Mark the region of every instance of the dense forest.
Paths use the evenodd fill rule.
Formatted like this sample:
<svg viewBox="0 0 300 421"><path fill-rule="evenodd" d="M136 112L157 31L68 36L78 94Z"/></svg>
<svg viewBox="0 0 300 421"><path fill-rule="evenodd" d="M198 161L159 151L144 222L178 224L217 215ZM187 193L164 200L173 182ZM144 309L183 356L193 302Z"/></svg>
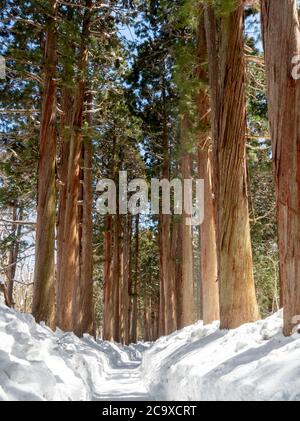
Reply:
<svg viewBox="0 0 300 421"><path fill-rule="evenodd" d="M7 306L34 315L36 321L82 336L87 333L106 340L128 344L140 340L151 341L202 320L207 324L220 319L221 329L232 329L272 314L284 307L284 335L290 336L300 321L300 94L297 69L300 55L300 29L297 0L268 0L254 1L232 0L2 0L0 4L0 53L5 70L0 80L0 275ZM115 181L120 196L119 177L127 171L128 181L143 180L149 188L153 179L169 181L174 186L172 180L204 180L204 219L201 225L186 223L193 211L176 212L176 195L170 194L171 213L145 211L132 213L124 211L118 201L114 214L99 212L100 180ZM183 189L183 199L189 194Z"/></svg>

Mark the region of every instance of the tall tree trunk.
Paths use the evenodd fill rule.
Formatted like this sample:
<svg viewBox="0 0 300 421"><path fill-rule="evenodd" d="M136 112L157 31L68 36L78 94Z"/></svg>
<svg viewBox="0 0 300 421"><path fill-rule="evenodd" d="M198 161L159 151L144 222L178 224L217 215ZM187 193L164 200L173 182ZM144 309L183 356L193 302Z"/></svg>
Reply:
<svg viewBox="0 0 300 421"><path fill-rule="evenodd" d="M177 326L176 319L175 288L175 280L172 276L170 263L171 243L171 216L162 214L160 218L161 227L160 246L160 250L161 258L160 256L161 265L160 269L162 278L161 280L162 284L162 292L164 296L162 303L164 314L164 331L162 330L161 334L169 334L176 330ZM162 93L164 105L163 128L162 143L163 151L162 174L163 179L170 180L170 159L169 142L167 118L166 103L166 97L165 78L163 78L163 89Z"/></svg>
<svg viewBox="0 0 300 421"><path fill-rule="evenodd" d="M181 222L178 226L177 239L176 262L176 302L177 324L178 329L180 326L181 321L183 317L182 315L183 313L183 303L182 272L182 254L183 256L182 247L183 244L182 239L183 227L182 220Z"/></svg>
<svg viewBox="0 0 300 421"><path fill-rule="evenodd" d="M135 220L135 263L134 278L132 306L132 315L131 326L130 343L137 343L137 329L138 309L138 292L139 294L138 288L140 271L139 258L140 245L139 244L139 215L136 215Z"/></svg>
<svg viewBox="0 0 300 421"><path fill-rule="evenodd" d="M128 298L128 311L127 315L128 319L127 328L128 330L127 335L129 344L130 342L131 317L132 311L132 264L133 260L132 253L132 221L133 223L132 215L128 215L128 268L128 279L127 283L128 285L128 292L127 290Z"/></svg>
<svg viewBox="0 0 300 421"><path fill-rule="evenodd" d="M165 320L165 280L164 273L163 252L162 229L163 222L162 221L162 215L160 215L159 218L159 254L160 252L159 261L160 270L159 273L160 283L159 306L159 336L164 336L166 331L165 326L166 325Z"/></svg>
<svg viewBox="0 0 300 421"><path fill-rule="evenodd" d="M158 312L159 314L158 305L158 301L156 296L152 294L151 297L151 335L150 340L153 342L157 340L159 336L158 327Z"/></svg>
<svg viewBox="0 0 300 421"><path fill-rule="evenodd" d="M120 341L123 344L125 344L126 327L125 326L126 321L126 317L124 313L125 309L127 296L125 294L126 289L125 286L127 280L126 277L126 252L127 254L126 247L126 240L127 232L126 234L127 226L122 216L122 224L123 222L121 241L121 248L119 256L120 261L119 288L119 319Z"/></svg>
<svg viewBox="0 0 300 421"><path fill-rule="evenodd" d="M205 219L200 228L201 268L201 299L202 315L204 324L209 324L216 320L219 320L219 291L217 279L217 261L216 238L214 212L214 208L212 192L211 152L206 150L199 150L198 157L198 165L199 179L203 179L205 188L204 195L204 199Z"/></svg>
<svg viewBox="0 0 300 421"><path fill-rule="evenodd" d="M90 22L90 9L92 5L92 0L86 0L86 7L83 22L79 62L79 68L77 84L77 89L74 101L74 109L72 120L67 172L65 183L66 192L64 218L59 228L63 230L61 240L62 244L58 270L57 297L57 322L59 327L64 330L69 331L77 330L76 314L82 310L77 308L78 299L77 295L80 282L80 270L79 266L80 258L80 242L78 220L78 203L80 180L80 171L82 140L82 132L83 112L86 84L86 77L88 57L88 41Z"/></svg>
<svg viewBox="0 0 300 421"><path fill-rule="evenodd" d="M154 319L153 336L153 341L157 340L159 337L159 297L156 297L155 306Z"/></svg>
<svg viewBox="0 0 300 421"><path fill-rule="evenodd" d="M155 341L154 337L155 335L154 331L155 327L155 311L153 299L152 293L150 296L150 301L149 305L150 311L149 319L150 317L149 324L149 340L153 342L154 341Z"/></svg>
<svg viewBox="0 0 300 421"><path fill-rule="evenodd" d="M63 84L61 98L61 106L62 112L60 124L60 131L62 134L59 140L58 147L58 164L57 168L58 172L58 184L59 188L58 203L57 230L57 251L56 280L56 318L59 311L60 294L63 293L61 278L61 268L64 262L64 236L66 216L67 194L67 182L69 163L71 129L73 122L74 97L70 82L75 78L74 69L70 72L69 66L66 64L64 69L63 78ZM73 18L74 9L69 7L67 15L67 20L70 25ZM72 55L75 55L75 47L72 45Z"/></svg>
<svg viewBox="0 0 300 421"><path fill-rule="evenodd" d="M124 218L124 230L123 249L121 265L122 267L121 285L120 292L120 319L121 341L124 345L129 343L129 288L130 266L130 261L131 257L130 254L131 246L130 242L131 236L130 232L131 230L131 216L129 216Z"/></svg>
<svg viewBox="0 0 300 421"><path fill-rule="evenodd" d="M256 321L259 316L255 293L250 235L247 188L245 135L246 114L245 109L245 69L243 28L244 2L240 1L235 10L222 17L220 32L221 38L219 55L220 61L217 95L214 87L215 74L210 78L212 89L213 107L213 117L218 118L218 122L213 122L214 132L217 136L214 140L215 152L216 184L218 188L215 192L217 197L217 247L219 268L220 296L220 316L222 328L235 328L244 323ZM210 50L209 57L211 71L219 67L211 60L217 60L211 37L211 20L207 26L208 45Z"/></svg>
<svg viewBox="0 0 300 421"><path fill-rule="evenodd" d="M172 280L172 286L173 290L172 297L172 306L170 310L173 312L172 317L175 320L174 325L174 330L176 330L178 326L178 322L177 317L178 311L177 304L178 306L177 293L177 259L178 239L178 235L180 227L180 223L174 220L172 226L172 234L170 252L170 276Z"/></svg>
<svg viewBox="0 0 300 421"><path fill-rule="evenodd" d="M170 215L161 215L161 258L162 266L161 266L163 281L164 303L164 319L165 325L164 334L169 334L175 331L177 327L176 322L176 318L175 289L175 279L172 277L171 270L170 260L171 256L171 240L170 236L171 226L171 219Z"/></svg>
<svg viewBox="0 0 300 421"><path fill-rule="evenodd" d="M105 263L104 261L104 279L105 283L104 292L104 317L103 340L113 341L113 308L112 304L113 300L112 277L112 258L113 248L112 239L113 219L112 215L107 215L106 218L104 237Z"/></svg>
<svg viewBox="0 0 300 421"><path fill-rule="evenodd" d="M181 285L182 291L182 310L179 321L178 326L179 329L191 325L194 321L194 284L193 261L193 237L192 226L186 224L186 219L191 217L191 215L187 215L185 208L182 217L182 256L181 260L182 266L182 281ZM183 180L190 180L192 177L192 159L191 154L189 154L187 150L188 146L188 132L189 128L187 116L183 116L181 123L181 143L183 154L181 161L181 172ZM188 198L183 191L184 204Z"/></svg>
<svg viewBox="0 0 300 421"><path fill-rule="evenodd" d="M8 306L11 307L14 305L13 294L14 285L14 281L16 270L16 259L17 257L15 252L16 244L16 232L17 228L16 224L12 224L11 230L11 234L13 238L13 240L8 253L8 267L6 271L7 283L7 287L6 291ZM16 221L18 219L17 214L17 206L14 204L12 207L12 213L11 217L12 221Z"/></svg>
<svg viewBox="0 0 300 421"><path fill-rule="evenodd" d="M68 171L66 183L66 203L64 219L61 228L63 227L63 237L60 264L58 268L57 305L57 322L59 327L66 331L73 331L74 327L73 321L74 301L74 291L76 291L79 275L79 236L78 221L77 204L79 191L80 179L81 138L78 132L71 135L70 152L68 162Z"/></svg>
<svg viewBox="0 0 300 421"><path fill-rule="evenodd" d="M201 311L203 320L205 324L209 324L215 320L219 320L219 294L217 264L217 254L214 199L213 200L212 163L211 142L209 134L209 107L210 109L208 91L204 86L208 81L208 76L207 71L203 64L207 59L207 50L205 29L203 15L201 17L198 29L197 46L198 59L197 76L202 83L202 87L199 92L197 98L197 104L200 127L198 150L198 178L204 180L204 200L205 218L203 223L200 227L200 247L201 281Z"/></svg>
<svg viewBox="0 0 300 421"><path fill-rule="evenodd" d="M174 316L175 306L175 299L174 292L173 279L170 272L170 237L171 221L170 215L162 215L161 218L162 222L161 231L161 259L162 281L163 285L162 287L162 291L164 295L163 301L164 305L163 312L164 310L164 329L161 333L169 334L176 330L176 321Z"/></svg>
<svg viewBox="0 0 300 421"><path fill-rule="evenodd" d="M69 87L65 86L62 90L62 96L61 107L63 112L61 119L61 129L62 135L59 142L59 149L58 153L59 157L58 164L58 176L59 194L58 205L57 228L57 271L56 269L57 277L57 291L59 290L60 280L60 270L63 260L64 238L64 229L66 206L67 191L66 187L67 183L68 166L68 162L70 150L70 144L69 140L70 134L69 132L72 125L73 105L74 100ZM58 295L57 300L58 302Z"/></svg>
<svg viewBox="0 0 300 421"><path fill-rule="evenodd" d="M120 287L121 261L120 257L123 252L123 244L121 219L118 211L114 219L114 238L113 261L113 279L112 284L113 290L112 294L113 300L112 304L113 308L113 337L115 342L120 342Z"/></svg>
<svg viewBox="0 0 300 421"><path fill-rule="evenodd" d="M114 219L112 215L108 214L105 218L104 246L105 253L104 272L104 280L105 284L104 289L104 303L103 338L104 340L113 341L114 337L114 311L113 266L113 238ZM112 152L111 175L111 179L115 179L116 175L116 138L113 139Z"/></svg>
<svg viewBox="0 0 300 421"><path fill-rule="evenodd" d="M51 9L51 15L49 18L46 36L45 53L45 74L39 145L38 191L37 219L36 236L36 248L34 282L32 312L37 322L43 321L54 329L56 324L55 315L55 245L56 201L55 169L56 165L56 130L55 126L56 116L56 83L55 79L56 65L56 37L55 18L57 7L57 2L54 0L50 1Z"/></svg>
<svg viewBox="0 0 300 421"><path fill-rule="evenodd" d="M14 307L14 296L13 292L14 288L14 283L17 265L19 251L20 239L22 231L22 224L13 224L11 234L13 236L13 240L9 251L8 262L8 268L6 272L6 276L8 281L7 284L7 300L9 307ZM22 207L18 209L17 205L15 203L12 208L12 221L22 221L23 217L23 211Z"/></svg>
<svg viewBox="0 0 300 421"><path fill-rule="evenodd" d="M143 304L144 328L144 333L143 338L145 342L151 341L150 340L151 333L150 332L151 328L150 324L151 316L151 299L149 296L149 291L147 287L147 285L151 286L152 280L151 274L150 272L149 278L143 284Z"/></svg>
<svg viewBox="0 0 300 421"><path fill-rule="evenodd" d="M82 212L80 246L80 281L78 291L79 300L77 307L79 311L72 315L75 316L74 325L78 324L75 333L81 337L84 333L95 334L94 317L93 288L93 232L92 209L93 196L92 183L93 151L91 138L87 136L82 145L82 162L83 166L82 173ZM87 116L86 121L90 126L92 125L91 112ZM87 99L89 104L88 109L92 109L92 98L90 95Z"/></svg>
<svg viewBox="0 0 300 421"><path fill-rule="evenodd" d="M59 321L59 313L63 312L62 306L65 305L63 296L65 287L63 283L61 269L64 264L66 258L64 254L65 244L65 240L64 236L66 219L67 197L67 183L70 149L70 129L72 126L72 122L74 99L70 89L66 86L62 92L62 106L63 114L61 122L61 126L63 135L60 141L60 147L59 154L60 158L58 167L59 185L59 198L57 224L57 252L56 281L56 317L58 326L62 326ZM71 312L69 312L69 317L71 322Z"/></svg>
<svg viewBox="0 0 300 421"><path fill-rule="evenodd" d="M262 0L261 7L262 24L265 53L265 61L268 83L268 94L269 116L273 147L273 155L275 174L275 183L277 199L277 210L280 265L280 277L284 310L284 333L287 337L299 323L300 319L300 82L292 78L292 57L300 54L300 39L299 20L296 0Z"/></svg>

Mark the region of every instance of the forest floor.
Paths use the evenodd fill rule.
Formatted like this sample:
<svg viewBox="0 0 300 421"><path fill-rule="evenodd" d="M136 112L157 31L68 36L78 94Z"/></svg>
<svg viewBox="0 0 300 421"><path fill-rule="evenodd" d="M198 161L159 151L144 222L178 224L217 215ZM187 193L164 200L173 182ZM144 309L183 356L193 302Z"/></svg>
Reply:
<svg viewBox="0 0 300 421"><path fill-rule="evenodd" d="M264 320L242 326L232 331L222 331L218 329L218 322L205 326L201 322L166 337L161 338L153 344L147 343L139 343L128 347L108 342L96 341L91 336L86 336L81 340L71 333L65 333L59 330L53 332L45 326L36 324L32 316L18 313L4 306L0 301L0 400L102 400L106 401L123 400L253 400L300 400L300 335L296 334L290 338L284 338L281 333L282 325L282 313L280 312Z"/></svg>

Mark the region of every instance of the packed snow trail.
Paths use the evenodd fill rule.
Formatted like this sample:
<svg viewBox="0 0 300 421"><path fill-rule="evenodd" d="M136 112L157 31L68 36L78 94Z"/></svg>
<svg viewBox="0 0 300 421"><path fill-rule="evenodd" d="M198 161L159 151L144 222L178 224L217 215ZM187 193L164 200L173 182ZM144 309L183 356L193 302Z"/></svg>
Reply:
<svg viewBox="0 0 300 421"><path fill-rule="evenodd" d="M0 400L150 400L146 387L140 379L141 373L140 369L142 354L150 345L144 344L139 344L127 347L103 341L96 341L91 337L87 335L81 340L71 333L65 333L58 329L54 333L44 325L36 324L32 316L18 313L6 307L0 302Z"/></svg>
<svg viewBox="0 0 300 421"><path fill-rule="evenodd" d="M124 346L102 341L97 341L87 335L81 340L73 334L60 331L53 332L43 325L36 324L32 316L19 313L4 306L0 298L0 400L81 400L85 401L98 400L110 401L119 400L129 401L140 400L186 400L216 400L300 400L300 335L296 334L289 338L284 338L282 334L282 311L266 319L244 325L237 329L229 331L220 331L217 322L204 327L202 321L166 337L161 338L154 344L140 344Z"/></svg>
<svg viewBox="0 0 300 421"><path fill-rule="evenodd" d="M147 401L152 400L145 385L141 379L141 373L139 369L131 368L128 368L120 370L113 370L108 375L102 389L101 393L98 397L94 396L93 400L106 401Z"/></svg>
<svg viewBox="0 0 300 421"><path fill-rule="evenodd" d="M107 364L104 365L105 381L102 386L99 396L94 395L92 400L105 401L147 401L152 400L144 383L141 379L142 374L140 369L142 360L142 353L151 345L140 344L134 345L127 347L114 344L115 343L101 342L101 352L105 352L107 359ZM85 341L91 346L97 349L99 345L94 342L92 339L86 336Z"/></svg>

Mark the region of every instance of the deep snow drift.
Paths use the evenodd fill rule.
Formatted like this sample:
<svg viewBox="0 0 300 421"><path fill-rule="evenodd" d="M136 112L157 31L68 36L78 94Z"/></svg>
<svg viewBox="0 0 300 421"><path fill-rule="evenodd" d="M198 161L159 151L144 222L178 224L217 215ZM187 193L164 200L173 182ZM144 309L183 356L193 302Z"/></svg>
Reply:
<svg viewBox="0 0 300 421"><path fill-rule="evenodd" d="M300 335L296 334L290 338L284 338L281 332L283 323L282 311L265 320L250 324L246 324L237 329L230 331L219 331L217 322L209 326L203 326L202 322L167 337L159 339L150 350L144 354L142 366L146 384L153 395L160 395L166 400L189 400L232 401L289 400L300 400Z"/></svg>
<svg viewBox="0 0 300 421"><path fill-rule="evenodd" d="M36 324L31 316L20 314L4 306L0 300L0 400L179 400L300 400L300 335L296 334L291 338L284 338L281 333L283 314L279 313L263 321L245 325L233 331L219 331L217 322L207 327L200 322L172 335L160 339L154 344L139 344L127 347L101 341L94 341L89 335L80 341L75 335L58 330L54 333L43 325Z"/></svg>

